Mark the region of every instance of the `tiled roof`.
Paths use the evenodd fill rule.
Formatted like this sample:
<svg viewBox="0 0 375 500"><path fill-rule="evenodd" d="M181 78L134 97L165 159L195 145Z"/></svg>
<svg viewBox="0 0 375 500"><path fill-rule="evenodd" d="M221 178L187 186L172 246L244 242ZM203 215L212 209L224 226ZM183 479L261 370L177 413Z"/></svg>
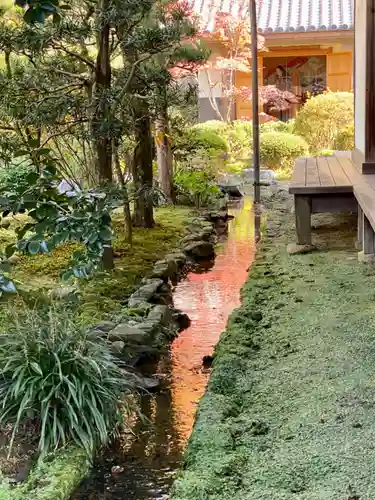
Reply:
<svg viewBox="0 0 375 500"><path fill-rule="evenodd" d="M347 30L354 29L354 0L258 0L258 25L259 31L265 34L269 33L326 31ZM219 12L228 13L242 17L248 16L248 8L249 0L194 0L194 10L202 16L207 30L212 30L215 14Z"/></svg>

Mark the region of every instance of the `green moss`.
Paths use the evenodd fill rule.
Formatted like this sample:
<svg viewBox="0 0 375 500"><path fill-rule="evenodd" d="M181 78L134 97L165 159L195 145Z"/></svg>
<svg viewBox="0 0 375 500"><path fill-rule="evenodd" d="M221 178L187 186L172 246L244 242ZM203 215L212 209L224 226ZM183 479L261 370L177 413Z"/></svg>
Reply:
<svg viewBox="0 0 375 500"><path fill-rule="evenodd" d="M91 323L116 313L126 302L128 298L142 278L150 272L155 261L160 259L167 253L177 246L190 220L190 209L185 207L163 207L155 211L157 226L151 229L134 228L133 243L132 247L126 242L121 213L114 215L114 225L116 238L114 242L115 260L115 269L108 273L99 273L89 280L80 283L82 294L82 303L79 313L79 320L85 323ZM77 246L72 244L68 244L55 249L51 255L22 256L20 261L13 269L12 276L18 281L27 285L28 287L45 291L58 283L61 270L68 266L71 254ZM0 229L0 247L4 247L15 240L15 231L16 227L25 223L25 218L11 219L11 225L9 229ZM2 314L0 307L0 323Z"/></svg>
<svg viewBox="0 0 375 500"><path fill-rule="evenodd" d="M199 406L196 424L186 453L184 469L174 486L172 500L291 500L347 500L355 497L354 492L363 500L372 500L375 486L375 406L374 393L375 269L358 263L353 246L355 235L355 218L347 217L316 216L314 236L320 251L311 254L291 257L286 254L286 245L294 239L294 224L289 202L275 197L269 207L267 221L268 237L264 239L246 285L242 291L243 305L231 318L227 329L216 349L213 372L207 391Z"/></svg>
<svg viewBox="0 0 375 500"><path fill-rule="evenodd" d="M4 482L0 484L0 500L69 500L72 493L89 470L89 462L84 452L76 448L70 448L61 452L55 457L46 463L38 464L31 473L27 481L20 486L16 487L11 487Z"/></svg>

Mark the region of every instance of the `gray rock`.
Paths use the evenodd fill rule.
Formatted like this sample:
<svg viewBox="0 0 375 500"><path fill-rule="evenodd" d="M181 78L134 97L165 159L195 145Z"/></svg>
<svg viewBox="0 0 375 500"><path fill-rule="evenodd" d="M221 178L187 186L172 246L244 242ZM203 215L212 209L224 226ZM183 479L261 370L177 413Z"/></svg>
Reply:
<svg viewBox="0 0 375 500"><path fill-rule="evenodd" d="M7 262L11 264L11 265L15 265L16 264L21 260L21 256L20 256L16 254L12 254L7 260Z"/></svg>
<svg viewBox="0 0 375 500"><path fill-rule="evenodd" d="M197 242L193 242L187 245L183 249L184 253L190 257L197 260L201 260L213 258L215 254L214 246L211 242L203 241L199 241Z"/></svg>
<svg viewBox="0 0 375 500"><path fill-rule="evenodd" d="M129 298L128 305L131 309L132 308L136 307L143 303L148 302L152 299L164 282L160 279L150 279L144 284Z"/></svg>
<svg viewBox="0 0 375 500"><path fill-rule="evenodd" d="M112 347L116 352L121 353L122 353L125 347L125 343L122 341L116 341L112 343Z"/></svg>
<svg viewBox="0 0 375 500"><path fill-rule="evenodd" d="M123 323L118 325L109 333L108 337L111 342L123 341L126 344L141 344L146 343L149 339L149 333L145 330L138 327L132 326L126 323Z"/></svg>
<svg viewBox="0 0 375 500"><path fill-rule="evenodd" d="M163 326L169 326L172 321L172 312L170 308L168 306L164 305L156 305L150 312L147 318L148 321L155 322Z"/></svg>
<svg viewBox="0 0 375 500"><path fill-rule="evenodd" d="M190 327L191 321L188 315L181 310L178 309L174 309L172 313L172 319L175 324L177 327L179 332L180 332Z"/></svg>
<svg viewBox="0 0 375 500"><path fill-rule="evenodd" d="M110 321L103 321L99 323L92 326L92 330L96 330L105 333L107 333L112 330L116 327L116 324Z"/></svg>
<svg viewBox="0 0 375 500"><path fill-rule="evenodd" d="M102 341L102 340L106 339L107 335L106 333L100 330L94 329L90 329L88 332L88 337L92 340L97 340Z"/></svg>
<svg viewBox="0 0 375 500"><path fill-rule="evenodd" d="M149 338L153 337L160 329L161 325L160 324L157 320L153 319L147 319L147 320L141 323L137 326L137 328L147 334Z"/></svg>
<svg viewBox="0 0 375 500"><path fill-rule="evenodd" d="M211 237L212 237L213 231L210 229L206 230L204 229L198 233L188 235L182 239L182 245L188 244L197 241L210 241Z"/></svg>
<svg viewBox="0 0 375 500"><path fill-rule="evenodd" d="M178 272L178 264L174 259L170 258L170 259L156 262L153 269L151 276L153 278L160 278L167 282L169 278L175 276Z"/></svg>
<svg viewBox="0 0 375 500"><path fill-rule="evenodd" d="M185 266L187 259L185 255L181 252L173 252L175 253L168 254L165 258L166 261L168 261L172 260L176 263L179 270L183 268Z"/></svg>
<svg viewBox="0 0 375 500"><path fill-rule="evenodd" d="M313 245L303 245L293 244L289 244L287 248L287 251L289 255L293 255L304 254L309 253L316 250L316 247Z"/></svg>
<svg viewBox="0 0 375 500"><path fill-rule="evenodd" d="M139 380L139 384L140 388L146 391L154 391L160 388L161 383L160 379L154 378L140 377Z"/></svg>
<svg viewBox="0 0 375 500"><path fill-rule="evenodd" d="M65 287L61 287L52 289L49 293L50 297L54 299L70 301L74 301L78 300L78 292L77 288L73 287L67 287L69 286Z"/></svg>

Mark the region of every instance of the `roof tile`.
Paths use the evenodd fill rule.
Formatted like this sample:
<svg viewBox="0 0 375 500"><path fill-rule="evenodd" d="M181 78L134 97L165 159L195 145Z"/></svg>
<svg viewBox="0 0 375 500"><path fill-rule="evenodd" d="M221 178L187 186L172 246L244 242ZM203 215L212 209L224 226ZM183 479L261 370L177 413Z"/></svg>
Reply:
<svg viewBox="0 0 375 500"><path fill-rule="evenodd" d="M350 30L354 28L354 0L258 0L258 25L260 33L267 33L323 31ZM194 10L202 16L207 30L212 29L214 17L219 12L228 12L234 15L248 16L248 0L194 0Z"/></svg>

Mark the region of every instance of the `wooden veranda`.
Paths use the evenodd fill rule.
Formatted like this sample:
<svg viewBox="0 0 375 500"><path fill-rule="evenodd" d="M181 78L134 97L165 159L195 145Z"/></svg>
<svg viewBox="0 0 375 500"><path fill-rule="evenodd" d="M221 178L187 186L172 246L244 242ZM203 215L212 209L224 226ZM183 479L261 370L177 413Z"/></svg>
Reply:
<svg viewBox="0 0 375 500"><path fill-rule="evenodd" d="M312 213L331 212L344 212L349 211L358 213L358 245L362 248L360 259L366 261L375 260L375 0L356 0L355 15L355 150L351 152L338 152L332 157L311 157L298 159L295 164L290 189L295 199L297 244L312 246L311 225L311 217Z"/></svg>

